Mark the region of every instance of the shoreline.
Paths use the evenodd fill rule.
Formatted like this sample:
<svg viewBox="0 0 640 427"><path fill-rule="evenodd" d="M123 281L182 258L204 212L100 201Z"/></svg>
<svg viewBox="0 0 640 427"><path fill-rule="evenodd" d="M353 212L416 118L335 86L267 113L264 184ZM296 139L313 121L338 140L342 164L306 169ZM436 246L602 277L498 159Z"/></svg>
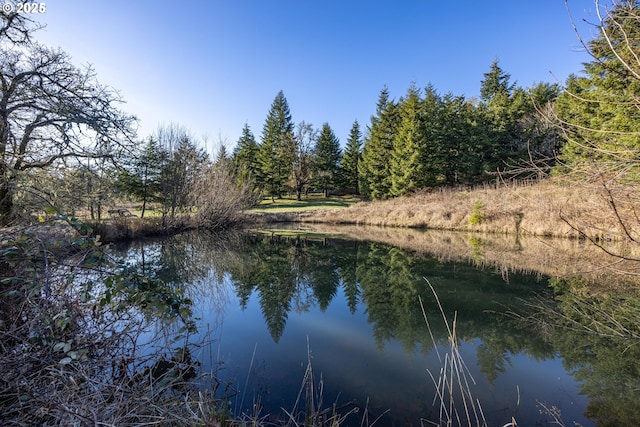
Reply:
<svg viewBox="0 0 640 427"><path fill-rule="evenodd" d="M637 222L633 204L624 206L616 211L612 209L601 189L596 186L578 185L553 179L530 183L512 183L479 187L474 189L440 189L420 192L407 196L384 200L362 201L346 207L334 208L313 207L291 210L278 208L270 212L264 208L240 212L233 221L221 229L240 229L282 223L298 223L357 226L369 226L405 229L469 232L491 235L503 235L545 237L598 242L629 241L621 224L625 222L631 225L632 233L640 233L633 227ZM99 235L101 241L106 243L146 237L169 235L193 229L204 228L188 215L181 215L171 219L151 218L111 218L100 222L88 220L86 224L92 227L94 236ZM623 189L628 194L634 193L635 187Z"/></svg>
<svg viewBox="0 0 640 427"><path fill-rule="evenodd" d="M524 236L582 239L597 241L613 241L628 240L620 224L624 222L633 224L637 222L633 207L626 206L613 210L605 198L602 189L595 186L570 184L551 179L535 183L488 186L471 190L461 189L444 189L418 193L393 199L365 201L340 209L313 209L284 212L244 212L244 220L250 223L266 224L287 222L338 225L368 225L381 227L470 232ZM632 194L636 189L631 187L620 190Z"/></svg>

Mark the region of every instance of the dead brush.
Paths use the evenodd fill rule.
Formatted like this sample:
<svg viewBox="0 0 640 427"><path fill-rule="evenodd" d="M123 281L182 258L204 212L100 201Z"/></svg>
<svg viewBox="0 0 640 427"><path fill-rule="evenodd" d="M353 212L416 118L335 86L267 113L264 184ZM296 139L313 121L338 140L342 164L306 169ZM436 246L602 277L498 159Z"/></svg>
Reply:
<svg viewBox="0 0 640 427"><path fill-rule="evenodd" d="M308 342L307 344L307 352L308 356L306 369L303 378L302 384L294 404L290 412L283 409L287 417L283 425L290 427L306 426L307 427L336 427L342 425L350 415L358 413L359 409L354 402L348 402L341 404L334 402L329 407L324 407L323 397L324 383L321 375L317 385L311 362L311 350Z"/></svg>
<svg viewBox="0 0 640 427"><path fill-rule="evenodd" d="M205 420L194 422L186 403L193 392L185 375L161 379L143 375L147 366L152 373L155 364L168 354L168 361L176 353L172 347L143 352L138 344L141 336L151 328L150 319L183 320L188 312L187 301L179 299L160 284L129 275L117 268L107 251L94 239L85 235L75 235L63 249L29 229L2 237L0 248L0 365L3 371L0 380L0 425L94 426L104 425L206 425ZM138 302L152 304L147 309L155 311L149 316L133 306ZM183 358L178 360L183 373L190 371ZM86 225L69 221L79 229L87 231ZM174 317L164 309L179 308ZM146 293L139 286L153 285ZM219 403L211 398L211 404Z"/></svg>

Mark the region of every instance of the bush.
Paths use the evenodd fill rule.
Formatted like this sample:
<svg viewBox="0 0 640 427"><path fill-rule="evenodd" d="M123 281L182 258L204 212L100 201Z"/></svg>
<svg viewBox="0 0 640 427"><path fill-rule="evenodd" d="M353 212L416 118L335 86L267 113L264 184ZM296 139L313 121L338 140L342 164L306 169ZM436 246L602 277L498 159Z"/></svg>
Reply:
<svg viewBox="0 0 640 427"><path fill-rule="evenodd" d="M480 201L476 201L472 207L472 213L469 219L469 224L474 225L478 225L484 222L486 218L483 212L484 204Z"/></svg>
<svg viewBox="0 0 640 427"><path fill-rule="evenodd" d="M0 384L0 425L83 425L103 422L110 425L130 425L160 419L172 420L172 412L184 407L184 396L163 392L158 382L133 381L138 373L158 360L176 359L171 350L165 349L143 356L137 340L151 322L178 326L176 337L184 340L194 330L190 309L191 303L176 290L159 281L150 279L117 263L107 249L90 236L91 229L73 218L60 217L51 225L4 231L0 243L0 364L4 368ZM69 236L68 229L54 237L50 235L51 229L60 230L60 218L71 225L76 234Z"/></svg>
<svg viewBox="0 0 640 427"><path fill-rule="evenodd" d="M196 207L197 211L195 215L196 226L213 230L224 229L240 220L243 211L258 204L260 197L251 184L247 183L238 184L229 167L223 163L203 173L200 179L195 185L192 193L193 203Z"/></svg>

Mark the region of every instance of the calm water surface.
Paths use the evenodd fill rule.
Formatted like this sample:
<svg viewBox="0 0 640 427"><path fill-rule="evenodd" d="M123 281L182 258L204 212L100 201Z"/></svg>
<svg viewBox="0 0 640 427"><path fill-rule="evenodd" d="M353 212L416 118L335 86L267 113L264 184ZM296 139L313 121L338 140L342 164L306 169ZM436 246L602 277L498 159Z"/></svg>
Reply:
<svg viewBox="0 0 640 427"><path fill-rule="evenodd" d="M623 396L635 399L632 383L638 378L638 371L619 378L612 370L630 370L638 367L615 367L620 361L604 361L605 347L615 358L617 343L597 341L570 331L544 333L520 322L507 313L529 314L535 301L552 298L546 278L532 275L504 274L462 263L449 263L384 244L315 237L266 235L253 233L223 237L191 233L163 240L137 242L121 249L131 265L177 286L194 300L199 332L193 343L207 342L197 353L203 367L231 385L226 392L236 413L247 412L258 402L263 414L284 415L283 409L292 411L303 382L306 367L310 360L317 390L321 385L323 407L353 403L361 409L343 425L360 425L366 408L369 423L378 426L419 426L438 419L438 409L434 406L435 386L430 374L437 378L449 345L447 329L427 280L433 285L450 324L456 316L456 338L472 384L468 388L480 402L488 424L502 426L515 417L519 426L548 425L554 420L541 405L558 410L565 425L608 425L605 419L618 416L612 405ZM431 333L419 304L422 298ZM626 345L632 359L638 351ZM634 405L624 410L633 415Z"/></svg>

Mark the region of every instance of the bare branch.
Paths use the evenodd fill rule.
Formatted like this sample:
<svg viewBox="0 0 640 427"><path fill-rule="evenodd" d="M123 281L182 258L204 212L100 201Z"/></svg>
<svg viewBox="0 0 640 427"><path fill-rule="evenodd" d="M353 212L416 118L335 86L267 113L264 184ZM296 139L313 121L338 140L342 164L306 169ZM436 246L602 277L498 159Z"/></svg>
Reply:
<svg viewBox="0 0 640 427"><path fill-rule="evenodd" d="M70 158L95 159L114 159L121 154L135 149L135 117L121 111L118 107L122 102L120 95L114 90L97 82L94 70L90 66L79 68L73 65L69 56L59 49L50 49L31 40L31 34L38 28L24 15L0 13L0 215L4 216L11 211L13 182L21 171L49 168L59 160Z"/></svg>
<svg viewBox="0 0 640 427"><path fill-rule="evenodd" d="M621 260L625 260L637 262L640 262L640 258L628 257L610 250L596 239L588 234L584 228L576 225L564 214L560 212L560 219L564 222L573 230L578 233L581 237L585 239L602 251L611 256Z"/></svg>
<svg viewBox="0 0 640 427"><path fill-rule="evenodd" d="M6 13L4 7L0 12L0 43L7 41L15 45L25 45L31 43L32 40L31 35L35 31L44 27L37 24L32 20L30 19L28 14L18 13L15 0L8 0L3 3L12 5L12 12Z"/></svg>
<svg viewBox="0 0 640 427"><path fill-rule="evenodd" d="M609 20L618 27L619 27L629 47L629 51L634 55L636 59L638 58L633 49L629 44L629 40L627 36L627 32L623 29L621 25L610 12L606 17L602 16L599 0L595 0L596 10L600 24L600 31L604 39L607 43L610 49L610 52L618 59L619 63L637 79L640 79L640 73L636 72L620 54L618 51L606 29L605 21Z"/></svg>

